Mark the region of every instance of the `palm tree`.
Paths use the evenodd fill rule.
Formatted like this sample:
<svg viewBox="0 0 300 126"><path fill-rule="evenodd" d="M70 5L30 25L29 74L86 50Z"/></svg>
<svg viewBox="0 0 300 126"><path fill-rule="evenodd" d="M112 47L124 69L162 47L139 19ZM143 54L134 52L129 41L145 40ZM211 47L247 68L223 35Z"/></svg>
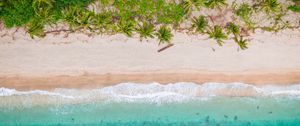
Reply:
<svg viewBox="0 0 300 126"><path fill-rule="evenodd" d="M259 10L261 10L268 14L269 15L271 13L275 13L280 11L280 5L277 0L264 0L260 2L257 6L261 7L260 8Z"/></svg>
<svg viewBox="0 0 300 126"><path fill-rule="evenodd" d="M135 30L140 34L140 38L143 39L143 38L146 39L149 37L152 38L154 38L154 25L151 24L146 22L143 22L143 25L138 25L138 28Z"/></svg>
<svg viewBox="0 0 300 126"><path fill-rule="evenodd" d="M126 35L126 36L131 37L133 33L134 29L135 22L131 20L127 21L121 20L117 23L118 32L119 31Z"/></svg>
<svg viewBox="0 0 300 126"><path fill-rule="evenodd" d="M229 22L231 23L228 23L226 28L227 32L227 34L232 34L234 35L233 39L238 45L242 50L244 50L248 48L247 46L247 42L244 38L243 40L243 36L240 35L240 26L233 24L235 23Z"/></svg>
<svg viewBox="0 0 300 126"><path fill-rule="evenodd" d="M290 5L288 8L288 10L292 10L291 11L300 13L300 6L294 5ZM299 3L300 3L300 2L299 1Z"/></svg>
<svg viewBox="0 0 300 126"><path fill-rule="evenodd" d="M68 23L71 29L78 27L80 25L78 19L78 15L80 14L81 8L82 7L76 6L70 6L66 8L62 11L63 19L64 21Z"/></svg>
<svg viewBox="0 0 300 126"><path fill-rule="evenodd" d="M237 16L241 18L242 21L244 21L248 28L252 28L254 24L251 20L251 18L253 11L249 4L246 3L242 3L238 8L234 10L234 12Z"/></svg>
<svg viewBox="0 0 300 126"><path fill-rule="evenodd" d="M237 38L234 39L238 45L242 50L244 50L248 48L247 46L247 42L245 38L244 40L242 36L241 36L239 41Z"/></svg>
<svg viewBox="0 0 300 126"><path fill-rule="evenodd" d="M191 13L193 9L200 10L200 7L203 6L204 6L204 0L182 0L181 4L184 10L185 14L189 14Z"/></svg>
<svg viewBox="0 0 300 126"><path fill-rule="evenodd" d="M44 31L44 24L42 20L38 18L34 18L36 19L31 20L31 22L27 24L27 31L30 35L31 38L34 38L35 36L39 37L43 37L45 36Z"/></svg>
<svg viewBox="0 0 300 126"><path fill-rule="evenodd" d="M40 11L38 15L34 15L30 21L26 24L28 34L29 33L32 39L33 37L34 39L34 36L40 37L44 37L45 36L44 29L44 25L50 25L50 26L56 23L56 19L55 19L54 15L51 14L50 9L45 9L44 11Z"/></svg>
<svg viewBox="0 0 300 126"><path fill-rule="evenodd" d="M237 25L231 22L229 23L228 23L226 28L227 32L227 34L233 34L234 36L238 36L240 33L240 27Z"/></svg>
<svg viewBox="0 0 300 126"><path fill-rule="evenodd" d="M84 29L88 29L88 30L92 31L92 23L94 22L95 18L95 13L94 13L90 11L83 10L82 12L81 10L78 16L78 19L79 27Z"/></svg>
<svg viewBox="0 0 300 126"><path fill-rule="evenodd" d="M108 26L111 25L112 25L112 13L108 12L103 12L105 13L97 14L95 16L94 24L95 26L99 31L101 33L102 33L106 31L108 31Z"/></svg>
<svg viewBox="0 0 300 126"><path fill-rule="evenodd" d="M221 26L217 25L212 28L214 29L212 29L208 32L209 38L214 39L216 40L219 46L222 46L223 40L227 39L228 37L224 34L226 33L223 33Z"/></svg>
<svg viewBox="0 0 300 126"><path fill-rule="evenodd" d="M164 25L162 25L159 29L155 35L156 35L159 40L159 45L165 43L170 43L171 39L173 36L170 29L168 28Z"/></svg>
<svg viewBox="0 0 300 126"><path fill-rule="evenodd" d="M221 7L227 5L226 0L206 0L205 5L207 8L214 9L216 8L221 9Z"/></svg>
<svg viewBox="0 0 300 126"><path fill-rule="evenodd" d="M55 3L55 0L32 0L32 6L37 15L42 11L46 9L52 8L54 3Z"/></svg>
<svg viewBox="0 0 300 126"><path fill-rule="evenodd" d="M205 16L199 16L198 18L194 17L193 16L192 23L192 28L195 29L196 32L205 33L206 28L208 25L208 23L206 19L205 20Z"/></svg>
<svg viewBox="0 0 300 126"><path fill-rule="evenodd" d="M5 7L6 3L4 1L0 1L0 14L1 16L1 12L5 9L2 9Z"/></svg>

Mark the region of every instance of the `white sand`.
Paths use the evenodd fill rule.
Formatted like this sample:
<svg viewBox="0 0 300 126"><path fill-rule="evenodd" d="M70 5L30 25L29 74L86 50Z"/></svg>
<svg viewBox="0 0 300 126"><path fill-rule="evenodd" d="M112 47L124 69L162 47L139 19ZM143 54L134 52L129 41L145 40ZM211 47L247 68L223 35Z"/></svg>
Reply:
<svg viewBox="0 0 300 126"><path fill-rule="evenodd" d="M125 73L148 72L157 72L162 71L166 72L183 71L195 72L200 71L225 71L230 72L275 70L273 71L288 70L300 70L300 30L286 31L276 34L258 32L250 37L252 39L249 43L249 49L238 51L237 45L232 41L227 41L223 47L218 47L215 41L206 39L206 36L194 36L181 33L175 33L173 40L174 46L160 53L156 53L159 48L156 40L140 42L138 38L127 38L122 35L104 36L89 37L82 34L70 34L67 38L63 38L63 34L57 36L47 35L46 38L33 40L20 34L24 31L20 31L16 36L14 41L11 36L5 36L0 38L0 75L6 76L11 75L76 75L86 73L100 74L107 73ZM4 34L4 29L0 34Z"/></svg>

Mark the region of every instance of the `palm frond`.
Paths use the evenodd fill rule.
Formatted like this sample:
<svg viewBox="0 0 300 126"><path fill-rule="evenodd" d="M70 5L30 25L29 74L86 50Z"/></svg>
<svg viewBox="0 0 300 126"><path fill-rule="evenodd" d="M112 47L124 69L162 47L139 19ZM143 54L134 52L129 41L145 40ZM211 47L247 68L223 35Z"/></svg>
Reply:
<svg viewBox="0 0 300 126"><path fill-rule="evenodd" d="M70 6L66 8L62 11L63 15L63 20L67 23L69 24L70 28L75 28L79 26L80 25L79 23L79 19L77 18L81 11L81 7L77 6Z"/></svg>
<svg viewBox="0 0 300 126"><path fill-rule="evenodd" d="M237 41L238 46L243 50L248 49L247 45L247 41L245 38L244 40L242 36L240 39L240 40Z"/></svg>
<svg viewBox="0 0 300 126"><path fill-rule="evenodd" d="M280 5L277 0L263 0L260 4L261 8L260 9L264 11L264 12L268 14L273 13L279 12L280 10Z"/></svg>
<svg viewBox="0 0 300 126"><path fill-rule="evenodd" d="M181 4L183 7L184 11L186 14L190 14L193 10L195 10L199 11L201 6L204 6L204 0L183 0Z"/></svg>
<svg viewBox="0 0 300 126"><path fill-rule="evenodd" d="M290 10L294 12L300 13L300 6L294 5L290 5L288 8L288 10Z"/></svg>
<svg viewBox="0 0 300 126"><path fill-rule="evenodd" d="M206 29L206 28L208 25L208 23L206 19L205 20L205 16L199 16L198 18L194 17L193 16L192 23L192 28L195 29L196 32L204 33Z"/></svg>
<svg viewBox="0 0 300 126"><path fill-rule="evenodd" d="M240 34L240 27L237 25L231 22L229 23L228 23L226 27L227 33L228 34L233 34L234 36L238 36L236 35Z"/></svg>
<svg viewBox="0 0 300 126"><path fill-rule="evenodd" d="M44 25L42 20L36 18L32 20L31 21L31 22L27 24L27 31L30 35L31 39L32 38L36 37L34 36L39 37L43 37L45 36L44 31Z"/></svg>
<svg viewBox="0 0 300 126"><path fill-rule="evenodd" d="M155 34L159 40L159 45L165 43L170 43L171 39L173 36L170 29L168 28L164 25L162 26L161 26L156 34Z"/></svg>
<svg viewBox="0 0 300 126"><path fill-rule="evenodd" d="M214 9L216 8L221 9L221 7L225 6L226 4L227 6L226 0L207 0L205 3L205 5L207 8Z"/></svg>
<svg viewBox="0 0 300 126"><path fill-rule="evenodd" d="M151 23L144 22L143 25L139 25L137 29L137 31L140 35L140 38L143 39L147 39L148 37L153 38L154 36L154 25L150 24Z"/></svg>
<svg viewBox="0 0 300 126"><path fill-rule="evenodd" d="M111 26L112 24L112 14L110 12L106 12L104 13L96 14L95 17L94 24L96 28L97 29L98 29L100 33L102 33L109 30L108 28L110 24Z"/></svg>
<svg viewBox="0 0 300 126"><path fill-rule="evenodd" d="M238 8L234 10L235 15L236 15L246 24L249 29L253 28L254 23L253 22L251 19L253 11L253 10L250 5L246 3L242 3Z"/></svg>
<svg viewBox="0 0 300 126"><path fill-rule="evenodd" d="M92 30L91 25L92 27L92 25L95 21L94 22L95 18L95 13L90 11L81 11L78 16L77 18L78 18L79 27L85 29Z"/></svg>
<svg viewBox="0 0 300 126"><path fill-rule="evenodd" d="M135 25L134 27L135 23L132 21L128 21L120 20L117 24L117 26L118 30L127 36L130 37L132 36L134 29Z"/></svg>
<svg viewBox="0 0 300 126"><path fill-rule="evenodd" d="M219 46L222 46L223 40L226 40L228 38L222 30L221 26L217 25L212 28L214 29L210 29L212 30L207 34L209 34L209 38L216 40Z"/></svg>
<svg viewBox="0 0 300 126"><path fill-rule="evenodd" d="M32 0L32 6L34 10L36 13L37 14L41 13L43 10L50 8L52 8L54 3L55 3L55 0Z"/></svg>

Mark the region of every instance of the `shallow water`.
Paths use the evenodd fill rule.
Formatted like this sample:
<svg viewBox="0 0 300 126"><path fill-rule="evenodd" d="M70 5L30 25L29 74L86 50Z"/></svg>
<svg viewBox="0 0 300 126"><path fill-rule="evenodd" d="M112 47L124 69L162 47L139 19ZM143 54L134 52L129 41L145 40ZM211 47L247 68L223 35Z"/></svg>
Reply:
<svg viewBox="0 0 300 126"><path fill-rule="evenodd" d="M300 85L295 85L284 87L269 86L261 87L255 87L250 85L238 83L225 84L215 83L209 83L201 85L197 85L192 83L181 83L165 85L161 85L156 83L144 85L138 84L127 83L101 89L87 90L58 89L50 92L44 91L31 91L23 92L4 88L0 89L0 126L76 126L120 126L118 125L127 126L300 126L300 97L299 99Z"/></svg>

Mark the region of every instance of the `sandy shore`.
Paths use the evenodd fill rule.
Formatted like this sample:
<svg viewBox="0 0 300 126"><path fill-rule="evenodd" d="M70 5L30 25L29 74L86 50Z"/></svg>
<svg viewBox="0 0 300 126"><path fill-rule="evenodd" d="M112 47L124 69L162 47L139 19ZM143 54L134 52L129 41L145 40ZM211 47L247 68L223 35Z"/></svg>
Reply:
<svg viewBox="0 0 300 126"><path fill-rule="evenodd" d="M255 84L289 84L300 83L300 34L299 30L289 31L285 31L275 34L257 31L255 34L251 35L249 49L243 51L238 49L237 45L231 41L226 41L225 45L220 47L212 40L208 40L206 36L201 36L189 35L182 33L175 33L173 40L174 46L160 53L156 51L163 46L158 46L156 40L152 40L140 42L138 37L128 38L122 35L102 36L95 36L91 37L77 33L70 34L65 38L64 34L56 35L48 35L43 39L39 39L31 40L21 29L15 34L12 29L7 31L1 31L1 34L8 34L0 38L0 87L6 87L22 89L51 89L59 87L74 88L89 88L100 87L125 82L138 82L147 83L156 81L162 83L171 83L183 81L200 83L207 82L241 82Z"/></svg>
<svg viewBox="0 0 300 126"><path fill-rule="evenodd" d="M2 87L13 88L21 90L31 90L36 89L49 90L57 88L86 88L84 89L99 88L125 82L146 83L158 82L162 84L166 84L180 82L194 82L200 84L207 82L221 82L225 83L236 82L242 82L259 86L267 84L269 85L273 84L277 85L296 84L300 84L300 71L295 71L261 72L251 72L247 71L249 72L235 73L229 72L225 73L219 72L210 72L194 73L196 72L188 73L152 73L130 74L111 74L93 75L85 74L87 75L75 76L64 75L56 76L37 77L27 76L1 77L0 78L0 82Z"/></svg>

